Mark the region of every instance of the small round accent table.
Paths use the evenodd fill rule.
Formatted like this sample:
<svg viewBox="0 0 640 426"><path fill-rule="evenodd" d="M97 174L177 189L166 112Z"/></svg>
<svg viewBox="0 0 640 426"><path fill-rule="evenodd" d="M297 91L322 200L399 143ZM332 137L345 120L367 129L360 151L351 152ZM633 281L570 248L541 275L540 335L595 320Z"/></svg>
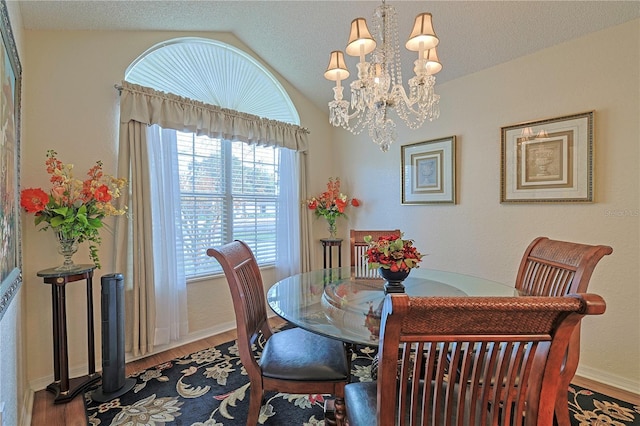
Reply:
<svg viewBox="0 0 640 426"><path fill-rule="evenodd" d="M100 379L100 374L95 371L94 327L93 316L92 279L96 265L77 265L74 269L62 271L51 268L39 271L36 276L43 278L44 283L52 285L53 340L54 382L48 385L46 389L55 394L54 403L67 403L83 390ZM81 280L86 280L88 355L88 374L77 378L69 379L65 290L66 284Z"/></svg>
<svg viewBox="0 0 640 426"><path fill-rule="evenodd" d="M338 261L338 267L342 267L341 262L341 251L342 239L328 238L324 239L320 239L323 247L323 269L332 268L332 260L333 258L332 253L332 249L334 246L337 247Z"/></svg>

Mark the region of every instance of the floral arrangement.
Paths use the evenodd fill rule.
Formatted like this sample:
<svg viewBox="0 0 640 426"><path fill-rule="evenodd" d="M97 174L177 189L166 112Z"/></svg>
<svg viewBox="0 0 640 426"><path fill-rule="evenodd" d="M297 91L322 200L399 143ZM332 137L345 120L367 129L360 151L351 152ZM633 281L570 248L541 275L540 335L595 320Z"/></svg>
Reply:
<svg viewBox="0 0 640 426"><path fill-rule="evenodd" d="M103 219L107 216L125 215L126 209L118 209L113 205L114 200L120 196L121 190L127 183L125 179L118 179L104 174L102 168L103 164L100 160L87 172L88 178L84 181L73 177L73 164L64 164L57 157L57 152L48 149L45 163L52 187L49 193L40 188L29 188L21 191L21 205L27 213L35 214L35 225L46 224L40 230L52 229L56 232L60 240L75 240L79 243L90 240L90 257L99 269L98 245L102 242L98 230L103 227Z"/></svg>
<svg viewBox="0 0 640 426"><path fill-rule="evenodd" d="M385 235L381 236L374 242L371 236L364 237L364 240L369 246L365 255L368 261L369 270L379 268L388 269L393 272L404 271L409 271L410 269L419 267L418 263L421 262L423 255L413 245L413 240L407 239L403 239L401 234L400 236L396 235Z"/></svg>
<svg viewBox="0 0 640 426"><path fill-rule="evenodd" d="M337 218L341 216L346 217L345 211L347 206L359 207L361 203L359 199L353 198L349 199L349 197L341 192L340 187L340 178L329 178L327 185L327 190L318 196L305 201L308 208L314 211L317 218L322 217L326 219L329 225L329 230L332 237L336 236L336 227L335 223Z"/></svg>

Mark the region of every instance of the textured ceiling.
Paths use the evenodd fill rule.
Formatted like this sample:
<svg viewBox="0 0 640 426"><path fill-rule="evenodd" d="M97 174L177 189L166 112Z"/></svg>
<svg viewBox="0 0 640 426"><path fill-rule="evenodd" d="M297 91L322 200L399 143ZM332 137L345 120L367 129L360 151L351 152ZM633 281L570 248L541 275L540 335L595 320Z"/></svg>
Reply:
<svg viewBox="0 0 640 426"><path fill-rule="evenodd" d="M261 58L323 110L332 97L332 83L322 78L331 50L344 50L351 20L361 16L370 19L374 9L381 2L361 1L106 1L39 1L19 1L24 28L30 30L154 30L232 32ZM437 76L437 83L455 79L575 38L640 17L640 1L389 1L399 12L401 46L408 35L414 18L418 13L427 11L433 14L434 27L440 39L438 54L444 68ZM411 76L415 53L406 51L402 45L404 82ZM356 58L347 57L347 64L354 77Z"/></svg>

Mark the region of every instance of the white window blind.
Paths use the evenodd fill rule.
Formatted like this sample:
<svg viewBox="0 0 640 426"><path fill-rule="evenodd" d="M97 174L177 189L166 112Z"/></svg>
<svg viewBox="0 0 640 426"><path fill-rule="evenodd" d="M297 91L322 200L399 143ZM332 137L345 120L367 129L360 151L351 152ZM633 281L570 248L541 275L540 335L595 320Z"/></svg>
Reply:
<svg viewBox="0 0 640 426"><path fill-rule="evenodd" d="M206 250L236 239L244 240L251 248L261 266L274 264L276 256L276 223L279 180L279 169L277 149L215 139L177 131L177 145L181 200L185 272L188 279L205 276L221 272L220 264L206 255Z"/></svg>

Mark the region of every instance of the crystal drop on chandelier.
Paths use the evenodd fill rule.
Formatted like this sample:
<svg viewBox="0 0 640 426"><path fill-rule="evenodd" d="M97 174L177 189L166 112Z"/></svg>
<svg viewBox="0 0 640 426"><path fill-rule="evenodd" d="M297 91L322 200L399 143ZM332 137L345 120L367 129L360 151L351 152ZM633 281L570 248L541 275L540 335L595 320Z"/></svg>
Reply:
<svg viewBox="0 0 640 426"><path fill-rule="evenodd" d="M414 75L408 82L408 94L403 85L401 67L397 17L395 7L386 5L384 1L375 9L372 21L373 37L370 33L364 18L354 19L351 25L351 31L346 50L348 55L359 56L357 79L350 83L351 101L344 100L341 81L348 78L350 74L346 66L343 53L339 51L332 51L329 65L324 75L328 80L335 81L334 98L329 104L329 122L336 127L342 127L357 135L367 128L370 136L384 153L397 138L396 125L389 115L392 110L409 128L414 129L421 127L425 120L431 121L439 117L439 96L434 92L435 74L443 68L437 56L436 47L439 41L432 26L432 17L430 13L421 13L416 17L413 29L405 46L409 50L418 51L418 58L414 63ZM371 52L370 62L365 61L365 56Z"/></svg>

